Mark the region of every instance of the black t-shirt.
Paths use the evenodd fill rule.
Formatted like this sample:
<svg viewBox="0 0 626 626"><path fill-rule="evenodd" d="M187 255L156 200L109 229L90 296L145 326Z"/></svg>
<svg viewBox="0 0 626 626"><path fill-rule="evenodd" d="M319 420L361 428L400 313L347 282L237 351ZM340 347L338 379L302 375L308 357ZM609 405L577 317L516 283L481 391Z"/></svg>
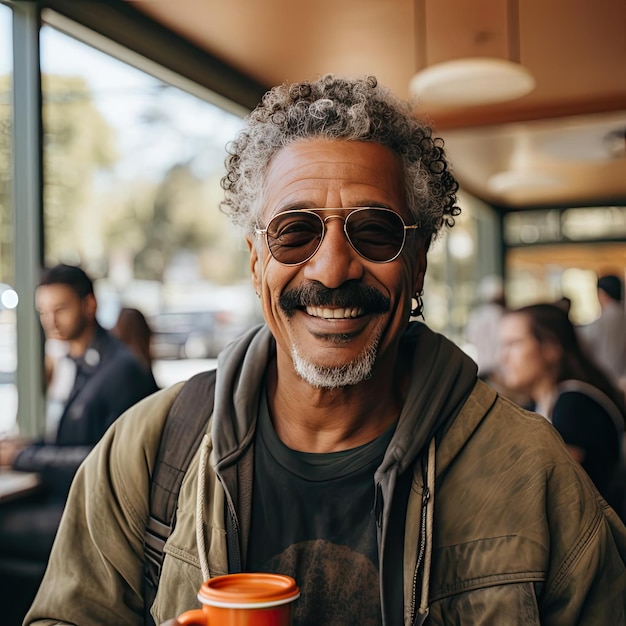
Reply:
<svg viewBox="0 0 626 626"><path fill-rule="evenodd" d="M615 424L605 409L595 400L585 393L574 391L565 391L559 395L552 413L552 423L563 439L564 443L584 449L585 457L581 464L602 495L610 500L608 489L618 463L620 440Z"/></svg>
<svg viewBox="0 0 626 626"><path fill-rule="evenodd" d="M294 451L283 444L276 435L268 412L267 403L264 397L260 403L259 420L256 437L251 529L245 570L287 574L294 577L302 594L295 607L294 624L298 626L313 626L357 624L361 626L381 624L377 530L374 508L375 493L374 472L381 462L395 426L370 443L351 450L325 454L313 454ZM398 618L402 620L402 558L403 528L395 534L389 553L396 556L392 576L398 578L394 588L400 589L400 595L393 602L399 608ZM406 498L398 498L401 503L406 507Z"/></svg>

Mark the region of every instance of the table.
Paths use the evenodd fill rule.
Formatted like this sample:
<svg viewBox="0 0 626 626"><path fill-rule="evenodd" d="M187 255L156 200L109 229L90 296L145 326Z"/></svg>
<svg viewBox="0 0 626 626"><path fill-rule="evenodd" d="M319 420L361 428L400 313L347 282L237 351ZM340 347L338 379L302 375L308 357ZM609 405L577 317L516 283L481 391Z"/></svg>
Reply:
<svg viewBox="0 0 626 626"><path fill-rule="evenodd" d="M27 495L37 490L41 484L41 480L38 473L16 471L8 469L0 469L0 503L16 499Z"/></svg>

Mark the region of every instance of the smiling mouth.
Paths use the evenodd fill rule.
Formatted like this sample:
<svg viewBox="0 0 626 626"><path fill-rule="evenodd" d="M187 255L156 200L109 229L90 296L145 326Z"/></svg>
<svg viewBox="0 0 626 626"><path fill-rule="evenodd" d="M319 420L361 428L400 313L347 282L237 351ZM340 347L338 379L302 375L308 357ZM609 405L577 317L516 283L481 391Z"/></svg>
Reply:
<svg viewBox="0 0 626 626"><path fill-rule="evenodd" d="M325 319L353 319L359 317L365 313L364 309L360 307L354 307L332 308L316 306L308 306L304 308L308 315Z"/></svg>

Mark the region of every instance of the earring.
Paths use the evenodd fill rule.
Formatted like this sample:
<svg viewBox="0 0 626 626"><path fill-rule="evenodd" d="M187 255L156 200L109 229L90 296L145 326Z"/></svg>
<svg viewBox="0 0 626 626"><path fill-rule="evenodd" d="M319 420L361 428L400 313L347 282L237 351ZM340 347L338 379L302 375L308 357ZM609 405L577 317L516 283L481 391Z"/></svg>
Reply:
<svg viewBox="0 0 626 626"><path fill-rule="evenodd" d="M425 319L423 313L423 301L422 297L423 293L423 289L420 293L416 293L412 300L412 308L410 312L410 317L419 317L421 316L423 320Z"/></svg>

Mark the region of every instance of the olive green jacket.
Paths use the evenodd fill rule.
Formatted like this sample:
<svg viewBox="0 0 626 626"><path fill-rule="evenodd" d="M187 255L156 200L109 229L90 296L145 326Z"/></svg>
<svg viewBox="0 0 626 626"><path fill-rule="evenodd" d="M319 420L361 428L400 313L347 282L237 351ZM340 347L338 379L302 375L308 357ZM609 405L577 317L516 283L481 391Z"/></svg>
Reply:
<svg viewBox="0 0 626 626"><path fill-rule="evenodd" d="M421 603L428 625L510 626L519 624L557 626L626 624L626 529L599 495L589 479L567 453L556 431L545 419L517 407L474 378L469 393L460 400L454 389L467 384L465 358L449 342L421 326L412 330L416 353L429 367L415 372L415 402L424 402L418 413L415 404L403 412L388 454L375 478L383 500L389 500L397 472L422 465L414 460L431 448L430 498L424 498L423 473L416 471L406 514L404 568L405 625ZM126 625L143 624L142 580L144 527L147 517L150 479L159 438L167 412L180 389L180 384L147 398L120 418L78 471L42 586L24 624ZM225 511L238 515L242 551L245 555L251 482L251 458L255 423L228 425L216 417L227 409L248 414L258 403L258 395L248 383L233 397L223 381L260 380L272 345L266 330L260 330L220 357L214 417L203 447L210 455L202 491L204 501L200 513L205 571L201 569L196 531L197 489L201 454L197 453L183 482L175 529L167 543L158 594L151 611L157 624L197 605L196 593L204 578L229 572ZM427 567L415 573L418 559Z"/></svg>

